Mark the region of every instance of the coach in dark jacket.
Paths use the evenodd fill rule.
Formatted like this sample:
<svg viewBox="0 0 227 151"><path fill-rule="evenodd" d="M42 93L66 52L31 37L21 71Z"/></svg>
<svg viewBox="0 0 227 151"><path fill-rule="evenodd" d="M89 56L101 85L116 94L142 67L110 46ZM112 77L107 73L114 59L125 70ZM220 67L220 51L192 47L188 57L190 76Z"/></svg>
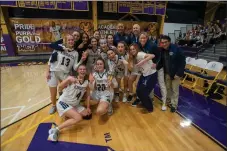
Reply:
<svg viewBox="0 0 227 151"><path fill-rule="evenodd" d="M167 98L170 98L171 100L171 112L175 112L178 104L179 93L179 89L180 79L184 74L184 69L186 64L185 57L183 53L183 50L178 47L177 45L171 44L171 40L169 36L162 36L160 42L163 49L162 48L161 55L161 60L163 64L164 68L165 77L165 81L167 89ZM170 97L171 95L171 99Z"/></svg>
<svg viewBox="0 0 227 151"><path fill-rule="evenodd" d="M124 25L122 23L118 23L117 28L117 33L115 34L113 38L113 42L114 46L118 47L117 46L118 42L123 41L128 45L130 44L130 40L129 36L125 33L124 29Z"/></svg>
<svg viewBox="0 0 227 151"><path fill-rule="evenodd" d="M146 53L153 54L156 56L152 59L153 63L155 63L157 65L159 63L161 58L160 59L161 55L160 57L161 54L159 50L158 49L157 45L151 41L150 41L148 36L146 32L142 32L139 37L139 46L142 51ZM159 70L158 68L155 69Z"/></svg>
<svg viewBox="0 0 227 151"><path fill-rule="evenodd" d="M160 89L162 97L163 104L161 109L164 111L167 109L166 104L167 89L165 84L164 77L163 64L161 60L161 53L160 48L158 48L157 44L150 40L147 34L147 33L142 32L139 37L139 43L141 50L145 52L146 53L154 54L156 56L151 60L156 64L152 67L150 68L156 68L158 74L157 79ZM154 93L152 90L152 94L151 92L150 96L153 100L154 96Z"/></svg>

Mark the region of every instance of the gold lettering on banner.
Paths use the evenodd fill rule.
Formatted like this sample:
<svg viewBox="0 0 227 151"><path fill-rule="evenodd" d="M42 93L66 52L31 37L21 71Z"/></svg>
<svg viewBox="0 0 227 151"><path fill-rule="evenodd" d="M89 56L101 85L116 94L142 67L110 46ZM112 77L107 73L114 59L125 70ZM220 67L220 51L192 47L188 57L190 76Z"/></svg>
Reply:
<svg viewBox="0 0 227 151"><path fill-rule="evenodd" d="M44 2L43 1L39 1L39 6L44 6Z"/></svg>

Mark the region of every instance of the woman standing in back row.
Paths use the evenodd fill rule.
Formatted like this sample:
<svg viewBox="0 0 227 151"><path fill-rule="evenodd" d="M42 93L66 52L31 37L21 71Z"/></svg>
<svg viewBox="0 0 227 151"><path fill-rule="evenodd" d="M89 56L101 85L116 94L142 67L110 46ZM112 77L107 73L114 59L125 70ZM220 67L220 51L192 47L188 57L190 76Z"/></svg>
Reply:
<svg viewBox="0 0 227 151"><path fill-rule="evenodd" d="M148 54L141 51L140 50L137 44L133 43L135 44L130 45L129 54L132 59L128 61L132 61L128 63L132 65L131 69L134 66L136 66L142 74L138 82L136 90L137 97L137 101L141 101L143 105L147 110L149 112L153 112L153 105L152 101L150 97L150 94L153 90L157 82L157 74L156 69L153 65L152 59L155 57L153 54Z"/></svg>

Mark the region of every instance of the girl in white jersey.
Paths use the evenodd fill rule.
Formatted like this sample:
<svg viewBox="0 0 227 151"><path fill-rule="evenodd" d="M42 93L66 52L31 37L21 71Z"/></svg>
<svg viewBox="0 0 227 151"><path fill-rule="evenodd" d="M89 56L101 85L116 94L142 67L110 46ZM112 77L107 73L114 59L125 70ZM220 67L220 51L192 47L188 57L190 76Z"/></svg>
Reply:
<svg viewBox="0 0 227 151"><path fill-rule="evenodd" d="M108 57L107 52L109 49L108 45L107 44L107 40L105 39L101 39L99 40L100 50L100 54L101 58L105 60L105 64L107 65L107 61Z"/></svg>
<svg viewBox="0 0 227 151"><path fill-rule="evenodd" d="M107 53L108 55L108 59L109 73L115 77L116 77L117 81L118 81L118 85L120 85L120 82L123 77L127 76L127 68L128 62L123 58L125 57L118 56L114 51L110 49L110 51L109 49ZM115 89L115 101L118 102L119 100L119 88ZM123 102L125 102L126 97L124 94Z"/></svg>
<svg viewBox="0 0 227 151"><path fill-rule="evenodd" d="M127 102L127 98L128 84L128 67L126 66L120 65L122 66L118 66L118 68L116 70L117 74L116 78L118 83L118 87L119 88L115 89L115 101L118 102L119 100L119 89L121 85L121 81L123 78L124 83L124 87L123 102ZM120 41L119 43L118 41L117 48L116 52L118 56L118 57L120 60L124 60L124 62L128 62L125 60L128 60L129 57L127 53L128 46L127 45L124 41Z"/></svg>
<svg viewBox="0 0 227 151"><path fill-rule="evenodd" d="M77 123L83 119L81 118L91 114L90 106L89 101L90 101L89 86L89 82L85 78L86 73L86 69L85 65L80 65L77 70L78 74L78 76L77 77L69 76L68 78L61 82L60 86L59 84L59 89L64 89L62 94L59 99L57 103L57 110L60 116L65 116L63 117L69 118L68 119L56 127L50 129L49 132L49 136L50 140L55 141L57 141L59 136L60 131L65 128L76 124ZM84 108L86 107L81 106L80 103L81 99L86 93L87 105L87 109Z"/></svg>
<svg viewBox="0 0 227 151"><path fill-rule="evenodd" d="M78 63L78 52L73 49L74 45L74 37L71 35L67 35L64 39L63 45L61 45L64 49L64 51L57 51L55 50L53 51L57 53L57 60L51 63L49 62L48 68L46 76L48 84L50 91L51 97L52 107L50 110L50 114L51 114L55 113L56 109L56 104L57 88L58 82L64 80L69 74L72 68L72 66L75 71L81 62Z"/></svg>
<svg viewBox="0 0 227 151"><path fill-rule="evenodd" d="M153 105L152 101L150 97L150 94L154 88L157 82L157 75L156 68L153 68L153 63L151 59L153 59L155 56L152 54L147 54L139 50L139 48L137 44L131 44L130 47L129 53L131 56L129 57L133 58L132 62L129 62L129 64L133 64L132 65L137 67L142 74L140 77L140 78L137 85L136 92L138 99L142 102L143 106L147 109L148 112L153 112Z"/></svg>
<svg viewBox="0 0 227 151"><path fill-rule="evenodd" d="M108 115L111 115L113 112L112 106L113 92L113 88L117 87L117 83L115 79L112 75L108 74L108 72L105 67L105 62L102 58L98 58L96 61L96 72L95 72L92 74L90 74L89 78L91 85L91 89L93 89L92 95L91 96L91 100L92 98L91 104L98 104L97 110L96 111L97 115L103 115L107 113L108 111Z"/></svg>
<svg viewBox="0 0 227 151"><path fill-rule="evenodd" d="M111 34L107 34L106 38L107 40L108 46L111 48L109 49L116 50L116 48L113 43L113 35Z"/></svg>
<svg viewBox="0 0 227 151"><path fill-rule="evenodd" d="M91 40L91 48L86 51L86 52L88 56L86 65L87 69L87 72L88 74L93 73L94 69L94 65L96 61L100 56L100 49L98 49L98 40L96 38L92 37Z"/></svg>

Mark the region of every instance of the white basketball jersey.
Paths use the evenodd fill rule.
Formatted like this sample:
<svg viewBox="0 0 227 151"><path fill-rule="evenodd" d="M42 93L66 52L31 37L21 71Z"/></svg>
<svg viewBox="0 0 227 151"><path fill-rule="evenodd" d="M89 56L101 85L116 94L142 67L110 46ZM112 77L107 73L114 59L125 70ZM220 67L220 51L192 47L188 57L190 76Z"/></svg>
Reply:
<svg viewBox="0 0 227 151"><path fill-rule="evenodd" d="M93 49L88 49L88 57L87 64L90 65L94 65L96 60L98 59L99 56L100 58L100 49L92 50Z"/></svg>
<svg viewBox="0 0 227 151"><path fill-rule="evenodd" d="M103 73L94 72L93 74L95 81L95 85L96 83L95 87L96 91L103 92L107 90L109 90L108 83L108 74L106 70L105 69Z"/></svg>
<svg viewBox="0 0 227 151"><path fill-rule="evenodd" d="M61 71L65 73L69 73L72 68L73 67L77 65L78 61L78 52L76 51L66 52L64 51L60 52L62 51L57 51L58 55L57 57L57 61L53 62L55 63L50 63L50 71Z"/></svg>
<svg viewBox="0 0 227 151"><path fill-rule="evenodd" d="M85 80L82 84L80 83L74 83L68 86L63 90L63 94L60 96L59 100L68 104L74 106L78 105L80 103L81 99L85 93L89 83L88 80Z"/></svg>
<svg viewBox="0 0 227 151"><path fill-rule="evenodd" d="M110 73L113 75L115 75L116 72L124 72L125 70L125 65L123 63L123 59L125 58L119 57L117 54L115 57L115 61L109 60L108 58L108 64Z"/></svg>
<svg viewBox="0 0 227 151"><path fill-rule="evenodd" d="M101 59L107 60L108 58L107 52L105 52L101 51L100 56L103 58Z"/></svg>
<svg viewBox="0 0 227 151"><path fill-rule="evenodd" d="M154 61L150 60L148 61L138 68L140 72L141 71L143 75L143 76L147 76L152 74L156 72L156 69L153 69L151 68L153 64L153 62ZM143 60L146 54L147 53L142 52L138 52L136 59L137 64L138 63L142 60Z"/></svg>

